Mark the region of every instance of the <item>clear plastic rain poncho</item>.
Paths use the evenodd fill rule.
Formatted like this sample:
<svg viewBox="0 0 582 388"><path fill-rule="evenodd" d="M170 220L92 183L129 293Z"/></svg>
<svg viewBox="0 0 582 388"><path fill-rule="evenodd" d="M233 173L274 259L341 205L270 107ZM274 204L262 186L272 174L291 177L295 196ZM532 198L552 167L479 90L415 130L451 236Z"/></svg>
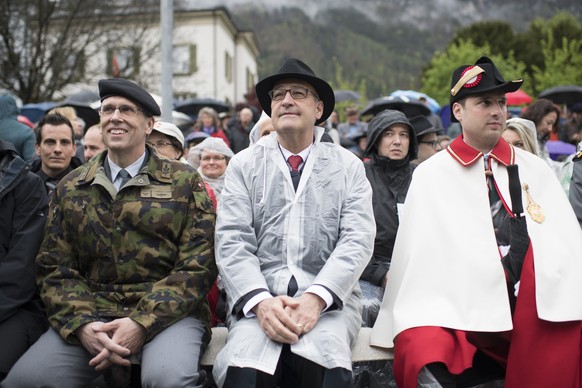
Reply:
<svg viewBox="0 0 582 388"><path fill-rule="evenodd" d="M219 153L230 159L234 154L232 150L228 146L221 138L212 137L208 137L200 143L190 149L188 156L188 161L193 168L199 169L200 163L200 159L202 151L207 151Z"/></svg>
<svg viewBox="0 0 582 388"><path fill-rule="evenodd" d="M211 178L204 175L200 168L200 160L202 151L213 152L221 154L227 158L227 162L234 156L233 152L221 138L209 137L189 150L188 163L198 171L202 177L204 181L210 185L218 199L224 185L224 174L216 178Z"/></svg>
<svg viewBox="0 0 582 388"><path fill-rule="evenodd" d="M263 122L270 118L264 111L261 116L250 131L249 136L250 145L252 145L256 143L261 137L260 132L260 127Z"/></svg>

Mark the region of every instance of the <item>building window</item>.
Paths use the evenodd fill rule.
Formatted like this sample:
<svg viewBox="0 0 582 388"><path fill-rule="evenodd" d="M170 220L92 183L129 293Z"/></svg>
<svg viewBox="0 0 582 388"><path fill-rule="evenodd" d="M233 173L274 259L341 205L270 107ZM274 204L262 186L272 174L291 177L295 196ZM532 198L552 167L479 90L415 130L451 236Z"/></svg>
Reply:
<svg viewBox="0 0 582 388"><path fill-rule="evenodd" d="M134 78L139 74L139 62L140 49L137 47L116 47L108 50L107 55L108 59L107 68L107 73L113 77Z"/></svg>
<svg viewBox="0 0 582 388"><path fill-rule="evenodd" d="M178 75L187 75L195 73L197 70L196 45L177 45L173 47L173 74Z"/></svg>
<svg viewBox="0 0 582 388"><path fill-rule="evenodd" d="M246 70L246 86L247 90L253 90L255 86L255 77L253 72L247 67Z"/></svg>
<svg viewBox="0 0 582 388"><path fill-rule="evenodd" d="M232 82L233 78L233 60L231 55L227 52L225 52L225 77L228 82Z"/></svg>

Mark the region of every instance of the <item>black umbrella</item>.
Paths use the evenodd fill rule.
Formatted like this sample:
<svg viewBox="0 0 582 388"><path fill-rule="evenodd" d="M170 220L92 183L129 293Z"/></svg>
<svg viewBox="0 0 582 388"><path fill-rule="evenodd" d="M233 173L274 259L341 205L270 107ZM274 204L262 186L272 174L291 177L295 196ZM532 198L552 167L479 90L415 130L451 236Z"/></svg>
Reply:
<svg viewBox="0 0 582 388"><path fill-rule="evenodd" d="M582 102L582 87L574 85L562 85L549 88L541 92L538 97L548 99L555 103L560 104L565 104L570 105L578 102Z"/></svg>
<svg viewBox="0 0 582 388"><path fill-rule="evenodd" d="M186 100L180 102L176 105L175 110L179 112L185 113L191 116L197 116L200 109L204 107L209 107L214 109L217 113L226 112L230 111L230 106L224 102L218 100L207 98L195 98Z"/></svg>
<svg viewBox="0 0 582 388"><path fill-rule="evenodd" d="M194 122L191 117L186 114L182 112L179 112L174 110L173 112L172 110L172 123L177 126L179 127L185 125L190 125L194 124Z"/></svg>
<svg viewBox="0 0 582 388"><path fill-rule="evenodd" d="M352 101L358 101L360 98L360 94L354 91L350 90L336 90L335 92L334 90L335 102Z"/></svg>
<svg viewBox="0 0 582 388"><path fill-rule="evenodd" d="M420 115L424 116L428 116L432 113L428 107L418 100L409 98L402 96L391 96L387 97L383 97L371 100L361 113L361 116L371 115L375 115L380 112L387 109L399 110L405 114L405 116L409 118Z"/></svg>
<svg viewBox="0 0 582 388"><path fill-rule="evenodd" d="M80 102L69 102L66 101L54 107L62 107L69 106L74 108L78 117L82 119L85 123L85 129L97 124L101 121L97 110L91 107L89 104Z"/></svg>
<svg viewBox="0 0 582 388"><path fill-rule="evenodd" d="M99 93L95 90L84 89L72 94L67 97L64 102L67 103L72 103L91 104L96 102L100 100Z"/></svg>

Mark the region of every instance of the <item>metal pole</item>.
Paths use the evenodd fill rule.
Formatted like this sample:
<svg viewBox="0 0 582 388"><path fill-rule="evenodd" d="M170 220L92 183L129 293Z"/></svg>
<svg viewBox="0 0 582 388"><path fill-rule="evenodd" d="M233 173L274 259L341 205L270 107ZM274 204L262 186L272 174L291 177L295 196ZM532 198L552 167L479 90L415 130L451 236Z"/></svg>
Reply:
<svg viewBox="0 0 582 388"><path fill-rule="evenodd" d="M162 105L161 109L162 113L162 120L166 122L172 122L173 98L172 82L173 78L172 60L173 44L173 0L161 0L160 6L161 8L160 20L161 38L161 88Z"/></svg>

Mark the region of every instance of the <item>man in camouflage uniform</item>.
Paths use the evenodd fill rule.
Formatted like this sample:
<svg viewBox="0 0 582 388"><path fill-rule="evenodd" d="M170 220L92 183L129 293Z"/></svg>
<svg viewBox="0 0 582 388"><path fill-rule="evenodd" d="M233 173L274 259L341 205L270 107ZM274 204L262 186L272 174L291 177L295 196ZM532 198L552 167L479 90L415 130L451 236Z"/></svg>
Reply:
<svg viewBox="0 0 582 388"><path fill-rule="evenodd" d="M52 328L18 361L5 381L6 386L47 386L68 387L85 385L113 365L127 366L139 359L141 363L141 381L146 386L199 386L205 375L198 371L201 350L208 341L210 313L205 296L217 275L213 251L214 211L200 176L187 165L161 158L146 143L146 137L152 130L155 116L160 114L159 108L148 92L124 78L99 81L101 128L108 149L61 180L52 199L46 234L37 258L39 284Z"/></svg>

